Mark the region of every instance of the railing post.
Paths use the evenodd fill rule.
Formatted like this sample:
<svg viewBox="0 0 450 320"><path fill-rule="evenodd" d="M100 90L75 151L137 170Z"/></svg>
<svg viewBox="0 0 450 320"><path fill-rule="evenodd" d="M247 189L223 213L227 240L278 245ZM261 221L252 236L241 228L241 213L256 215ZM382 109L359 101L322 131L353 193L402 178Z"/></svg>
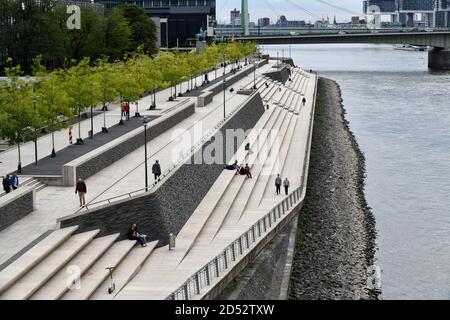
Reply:
<svg viewBox="0 0 450 320"><path fill-rule="evenodd" d="M268 231L267 230L266 221L266 217L264 217L263 222L264 232Z"/></svg>
<svg viewBox="0 0 450 320"><path fill-rule="evenodd" d="M273 214L273 221L276 222L277 221L277 217L276 214L275 209L271 211L271 214Z"/></svg>
<svg viewBox="0 0 450 320"><path fill-rule="evenodd" d="M231 248L232 252L232 261L236 261L235 245L234 243L233 243Z"/></svg>
<svg viewBox="0 0 450 320"><path fill-rule="evenodd" d="M273 226L272 225L272 218L270 213L269 211L268 217L269 223L269 227Z"/></svg>
<svg viewBox="0 0 450 320"><path fill-rule="evenodd" d="M206 282L208 286L212 283L211 282L210 275L209 264L205 266Z"/></svg>
<svg viewBox="0 0 450 320"><path fill-rule="evenodd" d="M252 230L253 242L256 242L256 239L255 228L253 225Z"/></svg>
<svg viewBox="0 0 450 320"><path fill-rule="evenodd" d="M242 241L242 237L240 237L238 241L239 247L239 252L241 256L243 253Z"/></svg>
<svg viewBox="0 0 450 320"><path fill-rule="evenodd" d="M227 253L226 249L223 254L224 258L224 265L225 269L228 269Z"/></svg>
<svg viewBox="0 0 450 320"><path fill-rule="evenodd" d="M219 261L217 257L216 256L215 261L216 273L216 277L219 277L220 276L219 267Z"/></svg>
<svg viewBox="0 0 450 320"><path fill-rule="evenodd" d="M185 299L185 300L189 300L188 285L186 284L188 283L184 284L183 288Z"/></svg>
<svg viewBox="0 0 450 320"><path fill-rule="evenodd" d="M247 249L249 249L250 245L249 239L249 235L248 232L246 232L245 237L246 237Z"/></svg>
<svg viewBox="0 0 450 320"><path fill-rule="evenodd" d="M258 221L258 237L261 237L261 221Z"/></svg>
<svg viewBox="0 0 450 320"><path fill-rule="evenodd" d="M200 293L200 286L199 275L198 273L194 275L195 282L196 292L198 296Z"/></svg>

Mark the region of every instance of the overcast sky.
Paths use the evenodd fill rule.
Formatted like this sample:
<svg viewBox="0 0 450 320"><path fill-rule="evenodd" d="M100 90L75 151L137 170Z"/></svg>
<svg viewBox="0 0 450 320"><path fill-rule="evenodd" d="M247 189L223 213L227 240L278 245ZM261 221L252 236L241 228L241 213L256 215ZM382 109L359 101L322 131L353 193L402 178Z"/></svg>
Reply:
<svg viewBox="0 0 450 320"><path fill-rule="evenodd" d="M329 16L332 21L334 14L336 14L338 22L349 21L351 16L357 13L362 14L362 0L323 0L326 2L342 8L335 8L322 3L321 0L249 0L250 20L256 22L258 18L265 17L269 17L273 20L281 15L285 15L288 20L299 20L314 21L323 16ZM225 19L228 23L230 19L230 11L236 8L240 11L241 5L241 0L217 0L217 19L222 23Z"/></svg>

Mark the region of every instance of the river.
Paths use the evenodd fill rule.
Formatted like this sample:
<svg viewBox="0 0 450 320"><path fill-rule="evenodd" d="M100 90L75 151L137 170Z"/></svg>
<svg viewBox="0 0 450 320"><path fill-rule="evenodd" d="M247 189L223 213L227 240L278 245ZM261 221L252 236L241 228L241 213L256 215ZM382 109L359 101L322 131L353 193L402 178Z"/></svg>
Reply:
<svg viewBox="0 0 450 320"><path fill-rule="evenodd" d="M377 244L376 263L381 269L381 299L450 299L450 72L430 72L427 67L427 52L396 51L389 45L331 45L299 45L291 47L291 54L296 64L306 69L313 69L323 76L336 80L341 87L348 121L366 158L367 177L366 182L366 197L376 219L377 231ZM289 56L289 47L263 46L264 53L282 56L282 48L286 49L285 56Z"/></svg>

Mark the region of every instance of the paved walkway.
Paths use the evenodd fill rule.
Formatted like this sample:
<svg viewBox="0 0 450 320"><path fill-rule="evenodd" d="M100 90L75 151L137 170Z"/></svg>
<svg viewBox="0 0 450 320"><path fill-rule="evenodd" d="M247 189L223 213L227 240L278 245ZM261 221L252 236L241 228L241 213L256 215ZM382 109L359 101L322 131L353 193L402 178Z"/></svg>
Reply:
<svg viewBox="0 0 450 320"><path fill-rule="evenodd" d="M46 231L54 227L57 219L74 213L79 207L78 199L73 188L47 186L36 194L36 211L0 232L0 241L2 245L0 249L0 265ZM179 157L180 144L177 138L186 133L186 127L192 137L192 143L199 141L207 130L215 126L223 118L223 95L219 94L210 105L205 108L197 108L196 113L176 126L149 142L148 146L150 155L150 165L157 159L161 160L163 170L178 161ZM88 189L87 202L96 197L96 201L120 195L144 187L143 163L144 145L119 161L86 180ZM151 96L145 97L139 101L139 110L141 115L158 116L177 105L180 101L168 102L167 99L170 94L170 89L157 93L157 104L158 110L146 110L151 103ZM248 97L227 92L227 114ZM23 163L32 163L34 159L34 144L27 143L23 148ZM108 121L112 126L120 120L120 111L118 106L113 106L108 113ZM68 142L64 142L66 131L56 133L59 145L59 150L68 145ZM99 115L95 120L97 131L101 131L103 116ZM248 78L234 84L235 89L248 84ZM90 120L81 123L86 132L90 126ZM39 144L49 143L48 136L40 138ZM14 158L15 150L9 150L7 156ZM17 165L13 161L9 161L8 165L13 168ZM7 158L4 154L0 154L0 162ZM262 72L271 67L267 65L260 71ZM176 100L195 99L196 98L181 98ZM129 112L134 113L133 106ZM211 72L210 77L215 73ZM115 183L121 179L120 183Z"/></svg>
<svg viewBox="0 0 450 320"><path fill-rule="evenodd" d="M78 145L74 144L66 147L58 152L57 157L53 158L49 156L39 160L37 166L33 163L23 168L21 175L26 176L53 175L62 175L62 166L103 145L114 140L119 137L141 126L142 126L142 118L130 117L129 121L124 121L124 125L119 125L117 124L109 128L107 134L101 133L94 134L94 139L86 138L83 145ZM150 121L157 117L149 117Z"/></svg>

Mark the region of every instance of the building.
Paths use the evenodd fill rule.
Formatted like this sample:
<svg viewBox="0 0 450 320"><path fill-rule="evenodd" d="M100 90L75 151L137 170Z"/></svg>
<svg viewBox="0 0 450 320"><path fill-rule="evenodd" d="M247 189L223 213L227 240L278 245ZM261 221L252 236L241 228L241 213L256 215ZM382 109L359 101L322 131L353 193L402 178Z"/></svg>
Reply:
<svg viewBox="0 0 450 320"><path fill-rule="evenodd" d="M235 9L230 12L230 24L233 26L240 26L241 24L241 12L235 8Z"/></svg>
<svg viewBox="0 0 450 320"><path fill-rule="evenodd" d="M261 27L266 27L270 26L271 20L270 22L270 18L266 17L258 19L258 26Z"/></svg>
<svg viewBox="0 0 450 320"><path fill-rule="evenodd" d="M216 0L97 0L94 2L103 4L107 10L124 3L131 3L143 8L149 16L156 24L158 32L158 37L161 47L194 47L196 38L201 29L206 30L215 22Z"/></svg>
<svg viewBox="0 0 450 320"><path fill-rule="evenodd" d="M354 25L358 25L360 22L360 17L358 16L352 16L351 19L351 24Z"/></svg>
<svg viewBox="0 0 450 320"><path fill-rule="evenodd" d="M365 0L367 1L363 1L363 13L367 13L369 7L374 6L376 6L380 8L380 12L388 13L392 13L396 11L396 0Z"/></svg>

